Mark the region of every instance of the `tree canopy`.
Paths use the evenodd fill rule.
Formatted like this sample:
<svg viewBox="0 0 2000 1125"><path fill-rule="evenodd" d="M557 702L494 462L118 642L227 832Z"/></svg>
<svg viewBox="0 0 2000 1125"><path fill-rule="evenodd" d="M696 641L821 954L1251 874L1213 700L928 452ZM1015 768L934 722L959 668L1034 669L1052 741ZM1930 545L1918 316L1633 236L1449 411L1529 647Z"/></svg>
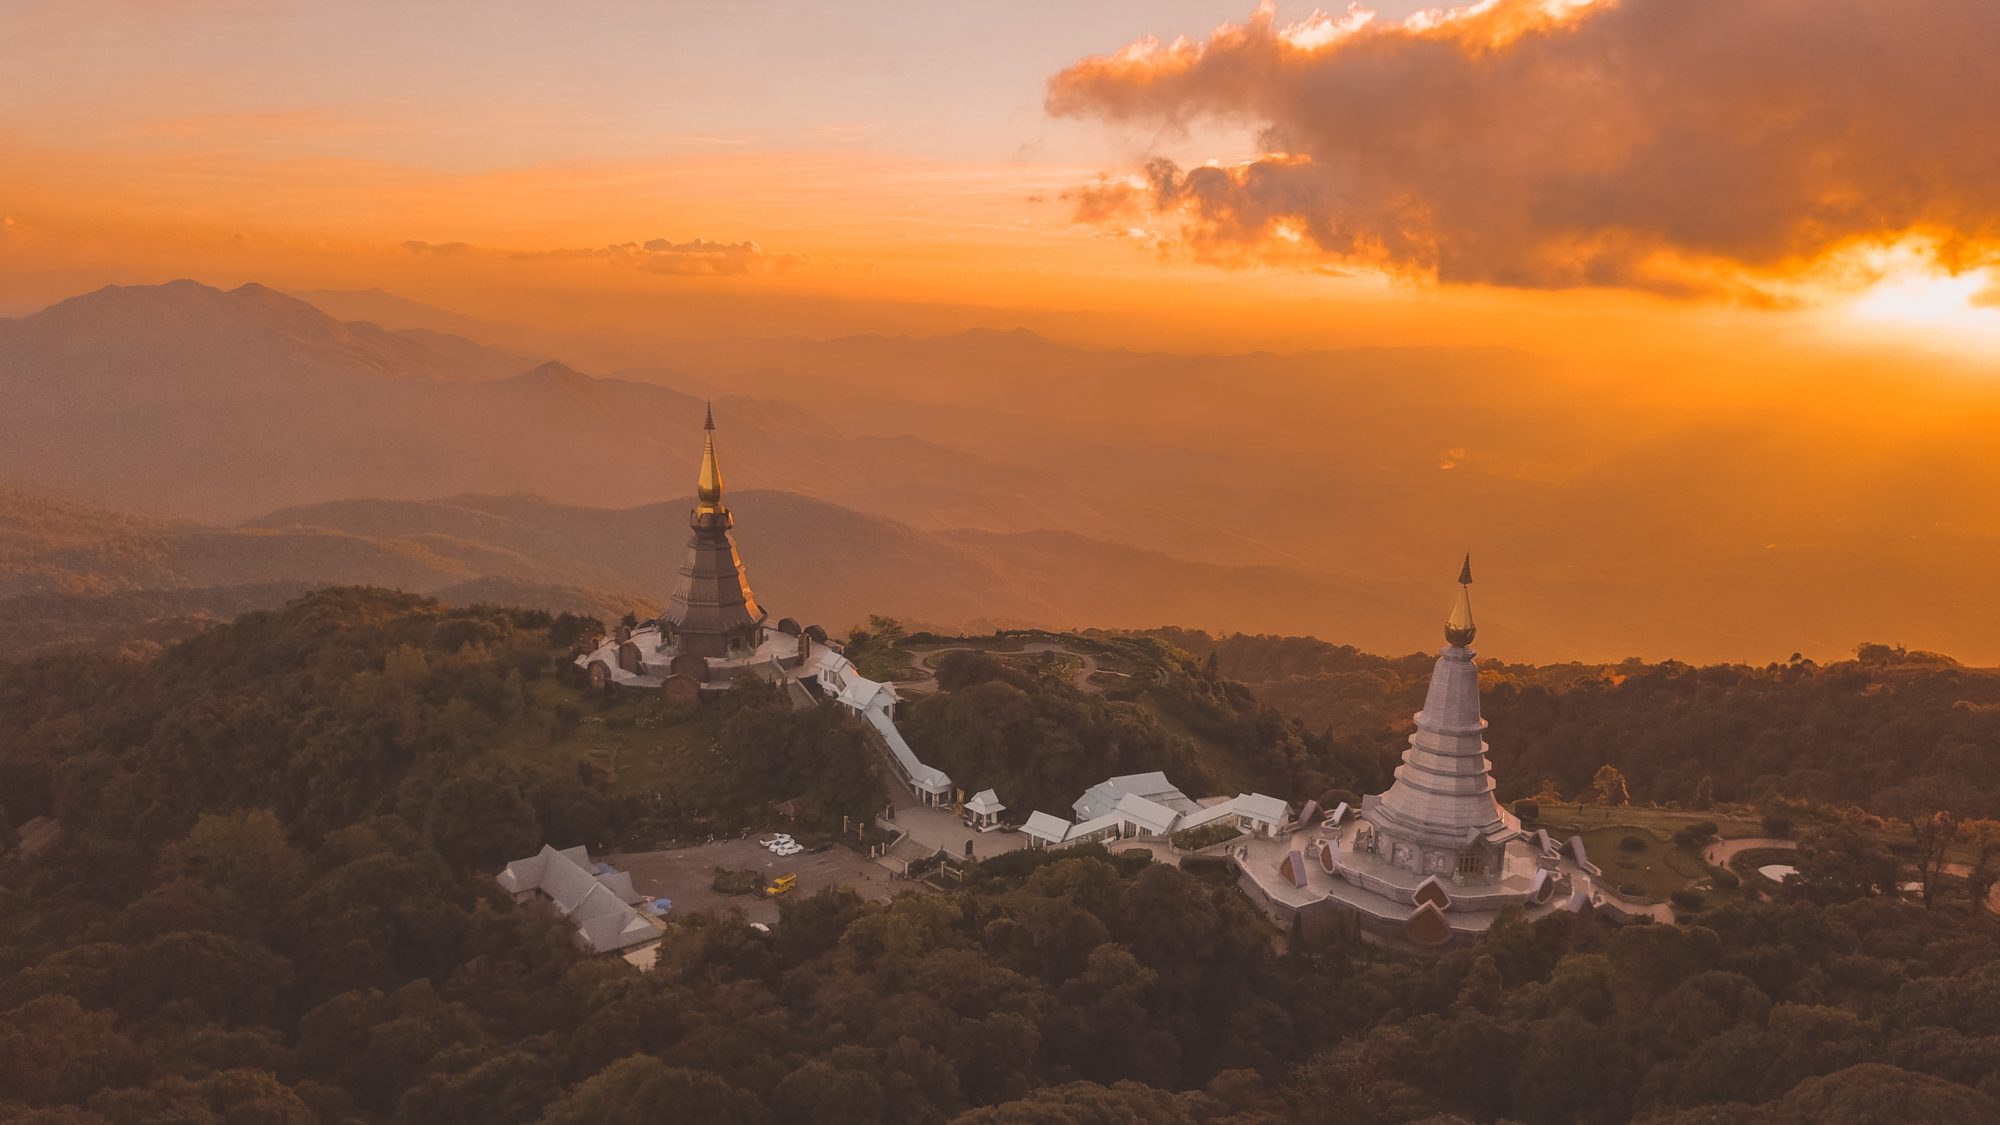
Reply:
<svg viewBox="0 0 2000 1125"><path fill-rule="evenodd" d="M494 858L565 823L613 833L625 811L599 784L526 753L595 705L575 691L544 691L556 645L546 615L451 609L399 595L345 589L212 630L147 662L57 659L0 667L0 763L13 816L58 816L61 839L34 859L0 857L0 1119L51 1122L392 1122L855 1121L1522 1122L1994 1120L2000 1088L2000 938L1983 918L1858 894L1709 909L1697 925L1612 928L1562 913L1531 924L1505 915L1481 941L1426 959L1387 954L1344 934L1282 938L1228 882L1091 848L989 859L959 888L870 902L840 888L779 902L780 923L766 934L728 913L682 917L669 928L654 972L580 954L552 913L509 903L492 883ZM842 719L745 692L713 707L715 801L765 801L755 776L836 808L868 795L843 761L864 745ZM1159 698L1083 702L1039 681L970 675L933 704L942 717L962 703L1072 718L1097 734L1166 729ZM1255 732L1261 706L1217 675L1174 663L1158 682L1187 700L1246 699L1203 719ZM1353 776L1331 742L1301 742L1314 777ZM1240 745L1278 749L1298 730L1280 720ZM1830 839L1831 884L1860 878Z"/></svg>

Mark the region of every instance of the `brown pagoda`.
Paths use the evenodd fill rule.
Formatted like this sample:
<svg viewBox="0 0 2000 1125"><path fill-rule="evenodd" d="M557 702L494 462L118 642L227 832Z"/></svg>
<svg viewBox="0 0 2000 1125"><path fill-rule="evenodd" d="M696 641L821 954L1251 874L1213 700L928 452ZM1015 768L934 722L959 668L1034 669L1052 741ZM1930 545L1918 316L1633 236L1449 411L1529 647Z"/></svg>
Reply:
<svg viewBox="0 0 2000 1125"><path fill-rule="evenodd" d="M715 660L750 656L760 644L766 615L753 594L731 532L734 519L722 502L723 482L713 439L715 425L711 406L705 423L706 439L697 492L697 502L688 519L692 533L670 602L661 622L661 648Z"/></svg>

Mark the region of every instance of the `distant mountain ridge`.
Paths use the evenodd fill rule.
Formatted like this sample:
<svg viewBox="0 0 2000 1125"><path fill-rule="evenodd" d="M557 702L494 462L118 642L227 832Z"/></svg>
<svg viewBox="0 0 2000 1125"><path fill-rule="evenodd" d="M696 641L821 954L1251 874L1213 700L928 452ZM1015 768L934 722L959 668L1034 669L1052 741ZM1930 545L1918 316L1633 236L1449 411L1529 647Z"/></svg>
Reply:
<svg viewBox="0 0 2000 1125"><path fill-rule="evenodd" d="M0 347L51 345L108 360L127 359L132 346L152 347L142 355L153 368L173 371L176 359L210 360L202 373L212 377L231 371L212 362L224 358L259 377L277 370L364 374L377 378L476 381L516 374L541 359L531 352L486 344L425 328L385 329L366 321L341 322L309 304L254 282L226 291L184 279L156 286L109 286L65 300L29 316L0 323ZM184 340L195 332L208 339L210 351L184 350ZM79 340L64 333L89 332L92 338Z"/></svg>
<svg viewBox="0 0 2000 1125"><path fill-rule="evenodd" d="M433 502L354 500L277 511L235 529L131 517L0 489L0 622L14 622L12 634L0 637L0 655L25 655L62 646L61 617L90 622L87 648L176 632L149 619L147 606L190 620L212 605L214 616L275 604L307 588L331 584L383 585L458 601L490 601L617 616L628 610L649 615L665 602L684 549L689 498L627 509L583 508L522 496L461 496ZM841 630L879 612L930 628L979 631L1005 626L1137 628L1169 622L1214 627L1245 620L1258 628L1332 627L1336 614L1369 638L1391 643L1408 610L1394 589L1353 587L1278 568L1219 568L1061 533L927 532L790 493L751 490L730 494L740 548L761 601L773 612ZM105 606L125 606L134 616L129 637L120 633Z"/></svg>
<svg viewBox="0 0 2000 1125"><path fill-rule="evenodd" d="M183 280L153 287L109 287L0 324L0 481L115 506L225 523L280 507L360 496L419 499L464 492L534 492L577 503L629 505L660 500L691 484L705 401L656 384L587 376L564 365L430 331L387 331L365 323L339 321L299 300L253 284L227 291ZM792 486L830 493L869 491L903 478L1001 488L1032 485L1037 476L917 439L848 439L796 408L732 397L716 404L725 425L731 480L743 486Z"/></svg>

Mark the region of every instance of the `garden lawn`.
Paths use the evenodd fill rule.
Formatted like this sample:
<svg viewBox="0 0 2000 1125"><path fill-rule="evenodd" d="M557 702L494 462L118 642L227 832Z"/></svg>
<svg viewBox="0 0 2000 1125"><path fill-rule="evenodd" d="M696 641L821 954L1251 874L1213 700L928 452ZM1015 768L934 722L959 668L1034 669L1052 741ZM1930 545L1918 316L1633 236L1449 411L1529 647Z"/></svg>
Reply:
<svg viewBox="0 0 2000 1125"><path fill-rule="evenodd" d="M1705 879L1708 873L1698 855L1678 848L1649 829L1633 825L1608 825L1581 832L1590 859L1614 886L1637 885L1649 899L1665 901L1672 892ZM1620 845L1626 836L1636 837L1646 845L1640 851L1629 851Z"/></svg>

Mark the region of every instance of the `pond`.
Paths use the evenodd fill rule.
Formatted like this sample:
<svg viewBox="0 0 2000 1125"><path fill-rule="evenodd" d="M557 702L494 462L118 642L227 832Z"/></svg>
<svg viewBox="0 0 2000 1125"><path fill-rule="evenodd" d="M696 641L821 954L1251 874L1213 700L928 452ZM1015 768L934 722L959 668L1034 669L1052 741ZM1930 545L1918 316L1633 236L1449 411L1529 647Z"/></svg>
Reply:
<svg viewBox="0 0 2000 1125"><path fill-rule="evenodd" d="M1758 867L1757 871L1759 875L1775 882L1781 882L1788 876L1798 873L1796 866L1788 864L1769 864Z"/></svg>

